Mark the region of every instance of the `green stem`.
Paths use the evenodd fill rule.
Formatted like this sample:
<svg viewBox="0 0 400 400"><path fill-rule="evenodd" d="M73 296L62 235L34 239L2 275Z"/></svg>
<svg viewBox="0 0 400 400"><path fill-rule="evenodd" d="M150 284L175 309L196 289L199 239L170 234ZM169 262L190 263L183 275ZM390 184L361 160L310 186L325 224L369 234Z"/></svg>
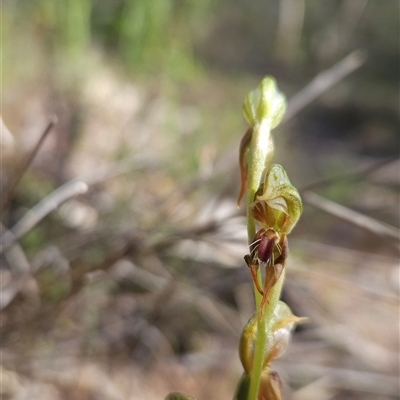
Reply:
<svg viewBox="0 0 400 400"><path fill-rule="evenodd" d="M266 317L258 319L257 326L257 335L255 348L254 353L253 366L250 379L250 387L249 391L248 400L257 400L258 396L259 389L262 371L263 362L264 358L264 353L267 339L266 328ZM257 305L257 309L259 310L259 305Z"/></svg>
<svg viewBox="0 0 400 400"><path fill-rule="evenodd" d="M257 192L264 178L265 172L271 161L274 151L270 125L265 120L261 123L254 127L250 145L248 165L248 186L247 191L248 195L247 204L247 227L249 244L252 241L256 233L256 224L254 219L251 214L251 206L254 201L256 192ZM264 353L267 340L267 325L270 320L277 301L280 295L282 277L273 288L270 295L271 299L270 304L265 309L263 317L258 319L257 334L253 365L251 376L248 400L257 400L261 377L264 358ZM259 311L262 297L254 287L255 298L257 310ZM257 274L257 278L261 283L261 274L259 270Z"/></svg>
<svg viewBox="0 0 400 400"><path fill-rule="evenodd" d="M262 318L258 318L257 327L257 334L256 343L254 351L254 358L250 381L250 386L248 400L257 400L262 372L263 372L263 368L265 349L268 337L268 336L273 334L271 323L273 321L272 317L276 306L279 300L284 279L284 270L278 281L271 290L269 298L269 304L266 305L263 316ZM257 310L259 310L259 304L257 304Z"/></svg>

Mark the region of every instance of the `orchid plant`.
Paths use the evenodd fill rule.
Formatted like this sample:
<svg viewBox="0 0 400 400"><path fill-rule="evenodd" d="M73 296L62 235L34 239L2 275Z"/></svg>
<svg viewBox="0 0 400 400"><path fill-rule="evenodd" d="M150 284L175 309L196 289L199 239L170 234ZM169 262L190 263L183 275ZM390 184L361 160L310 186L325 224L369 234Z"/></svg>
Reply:
<svg viewBox="0 0 400 400"><path fill-rule="evenodd" d="M287 348L293 327L305 319L294 316L287 305L279 300L285 273L285 264L288 254L288 236L298 221L302 212L302 204L300 196L296 188L292 186L283 167L277 164L271 164L274 152L274 145L271 131L281 122L286 110L286 101L284 96L278 89L274 78L268 76L263 79L258 88L248 94L244 103L244 115L250 126L241 140L239 159L241 174L241 187L238 199L239 206L247 190L247 225L249 252L244 258L254 283L256 310L243 330L239 345L239 355L244 371L237 385L233 400L283 400L281 381L277 372L271 370L271 362L281 356ZM167 396L166 400L194 400L192 397L178 393L173 393Z"/></svg>

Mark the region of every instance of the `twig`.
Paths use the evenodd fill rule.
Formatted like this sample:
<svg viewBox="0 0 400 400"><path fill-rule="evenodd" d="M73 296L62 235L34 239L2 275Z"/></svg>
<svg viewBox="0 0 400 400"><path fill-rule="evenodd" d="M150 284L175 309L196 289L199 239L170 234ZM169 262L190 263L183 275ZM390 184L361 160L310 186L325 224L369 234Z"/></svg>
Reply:
<svg viewBox="0 0 400 400"><path fill-rule="evenodd" d="M0 250L0 254L7 250L16 243L15 242L23 236L39 223L43 218L67 200L75 196L76 195L85 193L88 189L88 185L82 181L71 181L52 192L52 193L43 199L24 215L10 230L13 236L7 235L1 237Z"/></svg>
<svg viewBox="0 0 400 400"><path fill-rule="evenodd" d="M313 259L323 259L346 264L355 265L362 263L363 267L376 268L376 264L391 266L397 266L399 261L397 257L389 256L356 250L345 247L339 246L318 242L314 242L310 240L305 240L292 238L291 243L292 248L296 247Z"/></svg>
<svg viewBox="0 0 400 400"><path fill-rule="evenodd" d="M348 293L357 294L372 301L377 301L385 303L387 305L398 309L400 301L397 295L383 293L378 291L347 280L335 277L334 276L316 272L315 270L311 271L305 268L301 268L291 265L288 271L288 277L295 278L302 277L310 281L313 281L331 287L339 288Z"/></svg>
<svg viewBox="0 0 400 400"><path fill-rule="evenodd" d="M294 364L296 363L284 363L280 362L279 364L283 365L286 372L291 375L291 380L296 379L296 382L301 383L305 380L316 379L323 377L330 377L331 379L327 386L340 389L345 389L360 392L372 393L381 395L394 396L398 396L400 390L398 377L382 374L329 367L304 363Z"/></svg>
<svg viewBox="0 0 400 400"><path fill-rule="evenodd" d="M133 160L131 158L114 164L105 168L101 171L97 171L86 176L79 177L72 180L63 185L44 198L23 216L10 230L13 236L5 235L0 238L0 255L8 249L18 240L34 227L46 216L64 202L77 195L82 194L88 191L89 186L131 171L135 169L147 168L156 165L155 161L145 158L136 156Z"/></svg>
<svg viewBox="0 0 400 400"><path fill-rule="evenodd" d="M20 246L16 244L15 248L9 248L10 252L5 255L12 269L13 274L22 275L31 272L31 268L29 263L23 251ZM13 233L10 231L0 222L0 226L1 238L16 243L16 239Z"/></svg>
<svg viewBox="0 0 400 400"><path fill-rule="evenodd" d="M239 320L238 322L237 314L232 308L222 302L207 290L201 289L189 283L178 282L175 287L176 293L174 297L179 298L179 301L175 300L178 305L183 301L194 304L205 319L210 324L224 332L229 332L236 335L241 331ZM118 277L118 266L122 267L122 276L125 281L130 281L152 292L160 292L166 289L169 284L169 279L163 277L157 276L151 272L147 271L132 264L124 264L127 262L123 260L117 262L115 271Z"/></svg>
<svg viewBox="0 0 400 400"><path fill-rule="evenodd" d="M36 305L40 303L39 293L39 289L36 282L32 276L32 269L21 247L15 240L13 233L6 229L3 224L0 223L0 231L3 237L7 237L11 240L14 240L14 245L5 253L5 257L7 260L11 270L12 276L12 280L9 285L1 288L0 299L0 310L2 310L10 304L20 290L24 296L29 297L32 302ZM29 281L30 285L25 285Z"/></svg>
<svg viewBox="0 0 400 400"><path fill-rule="evenodd" d="M304 88L289 100L287 112L283 122L285 122L290 119L301 110L345 77L360 67L366 61L366 53L358 48L339 62L327 70L320 73Z"/></svg>
<svg viewBox="0 0 400 400"><path fill-rule="evenodd" d="M57 122L57 117L53 115L49 123L41 135L38 141L27 157L21 163L17 169L17 175L7 191L7 194L0 210L4 210L14 196L18 185L24 174L28 169L48 135L53 129Z"/></svg>
<svg viewBox="0 0 400 400"><path fill-rule="evenodd" d="M318 272L314 269L310 269L308 265L303 265L300 260L296 260L296 265L290 265L290 269L288 269L288 278L292 277L296 279L303 278L309 281L320 282L321 285L330 286L335 286L349 293L355 294L356 293L374 302L378 301L383 302L387 305L398 309L400 300L398 295L390 291L386 288L378 289L373 286L367 286L353 280L339 278L330 274ZM375 269L377 264L383 267L387 267L391 265L398 265L398 259L394 257L387 257L328 245L320 243L314 243L301 240L292 240L291 247L293 250L293 241L296 247L301 248L301 251L317 260L322 259L349 265L361 265L365 268L371 268Z"/></svg>
<svg viewBox="0 0 400 400"><path fill-rule="evenodd" d="M366 168L356 172L352 172L320 180L309 184L299 189L301 190L299 191L314 190L317 188L325 187L338 182L359 180L359 179L369 175L374 172L380 169L393 162L398 162L400 158L396 157L392 157L387 159L381 160Z"/></svg>
<svg viewBox="0 0 400 400"><path fill-rule="evenodd" d="M327 305L322 303L308 290L304 287L304 283L296 279L288 279L286 282L286 296L290 299L291 304L295 304L300 309L307 310L307 315L311 321L319 326L318 335L331 344L346 351L354 357L380 370L386 369L392 370L398 365L398 359L397 354L363 337L354 331L350 325L340 321L334 316L332 312L327 309Z"/></svg>
<svg viewBox="0 0 400 400"><path fill-rule="evenodd" d="M373 218L360 213L334 202L324 198L310 191L303 192L303 197L306 202L328 213L376 234L399 242L400 238L400 230L392 226L383 223Z"/></svg>

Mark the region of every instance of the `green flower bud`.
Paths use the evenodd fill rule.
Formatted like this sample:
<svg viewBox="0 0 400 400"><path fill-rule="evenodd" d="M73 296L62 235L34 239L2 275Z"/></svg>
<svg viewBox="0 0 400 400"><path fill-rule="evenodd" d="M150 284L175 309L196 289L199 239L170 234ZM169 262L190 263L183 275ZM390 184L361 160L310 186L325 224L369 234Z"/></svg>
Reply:
<svg viewBox="0 0 400 400"><path fill-rule="evenodd" d="M243 106L244 116L252 128L263 123L263 122L267 122L271 130L274 128L281 122L286 110L286 101L284 96L277 88L276 82L274 78L270 76L266 76L261 82L257 89L254 90L249 93L246 98Z"/></svg>
<svg viewBox="0 0 400 400"><path fill-rule="evenodd" d="M273 328L265 333L267 338L264 355L263 370L267 370L271 362L282 355L285 351L289 343L291 332L296 324L304 321L305 319L293 315L289 307L284 302L279 301L275 307L270 326ZM246 374L251 376L253 364L255 343L257 338L258 320L259 315L256 311L246 325L242 333L239 344L239 356Z"/></svg>

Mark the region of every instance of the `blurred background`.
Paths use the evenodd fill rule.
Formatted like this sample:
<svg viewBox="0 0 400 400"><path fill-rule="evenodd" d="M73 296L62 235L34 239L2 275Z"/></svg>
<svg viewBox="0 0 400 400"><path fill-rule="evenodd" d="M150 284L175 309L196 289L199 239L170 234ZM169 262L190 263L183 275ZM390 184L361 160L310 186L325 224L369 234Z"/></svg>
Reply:
<svg viewBox="0 0 400 400"><path fill-rule="evenodd" d="M244 207L235 207L239 187L238 144L247 127L241 112L244 98L268 74L273 75L290 102L285 122L274 131L276 150L274 161L283 165L304 199L304 214L289 239L290 252L283 298L297 315L309 317L309 323L298 328L286 354L273 364L285 384L286 400L399 400L399 79L399 2L394 0L313 1L297 0L166 1L160 0L4 0L2 4L1 277L1 399L82 400L163 399L170 391L182 391L204 400L231 399L242 370L237 353L239 334L254 310L253 289L243 257L247 252Z"/></svg>

